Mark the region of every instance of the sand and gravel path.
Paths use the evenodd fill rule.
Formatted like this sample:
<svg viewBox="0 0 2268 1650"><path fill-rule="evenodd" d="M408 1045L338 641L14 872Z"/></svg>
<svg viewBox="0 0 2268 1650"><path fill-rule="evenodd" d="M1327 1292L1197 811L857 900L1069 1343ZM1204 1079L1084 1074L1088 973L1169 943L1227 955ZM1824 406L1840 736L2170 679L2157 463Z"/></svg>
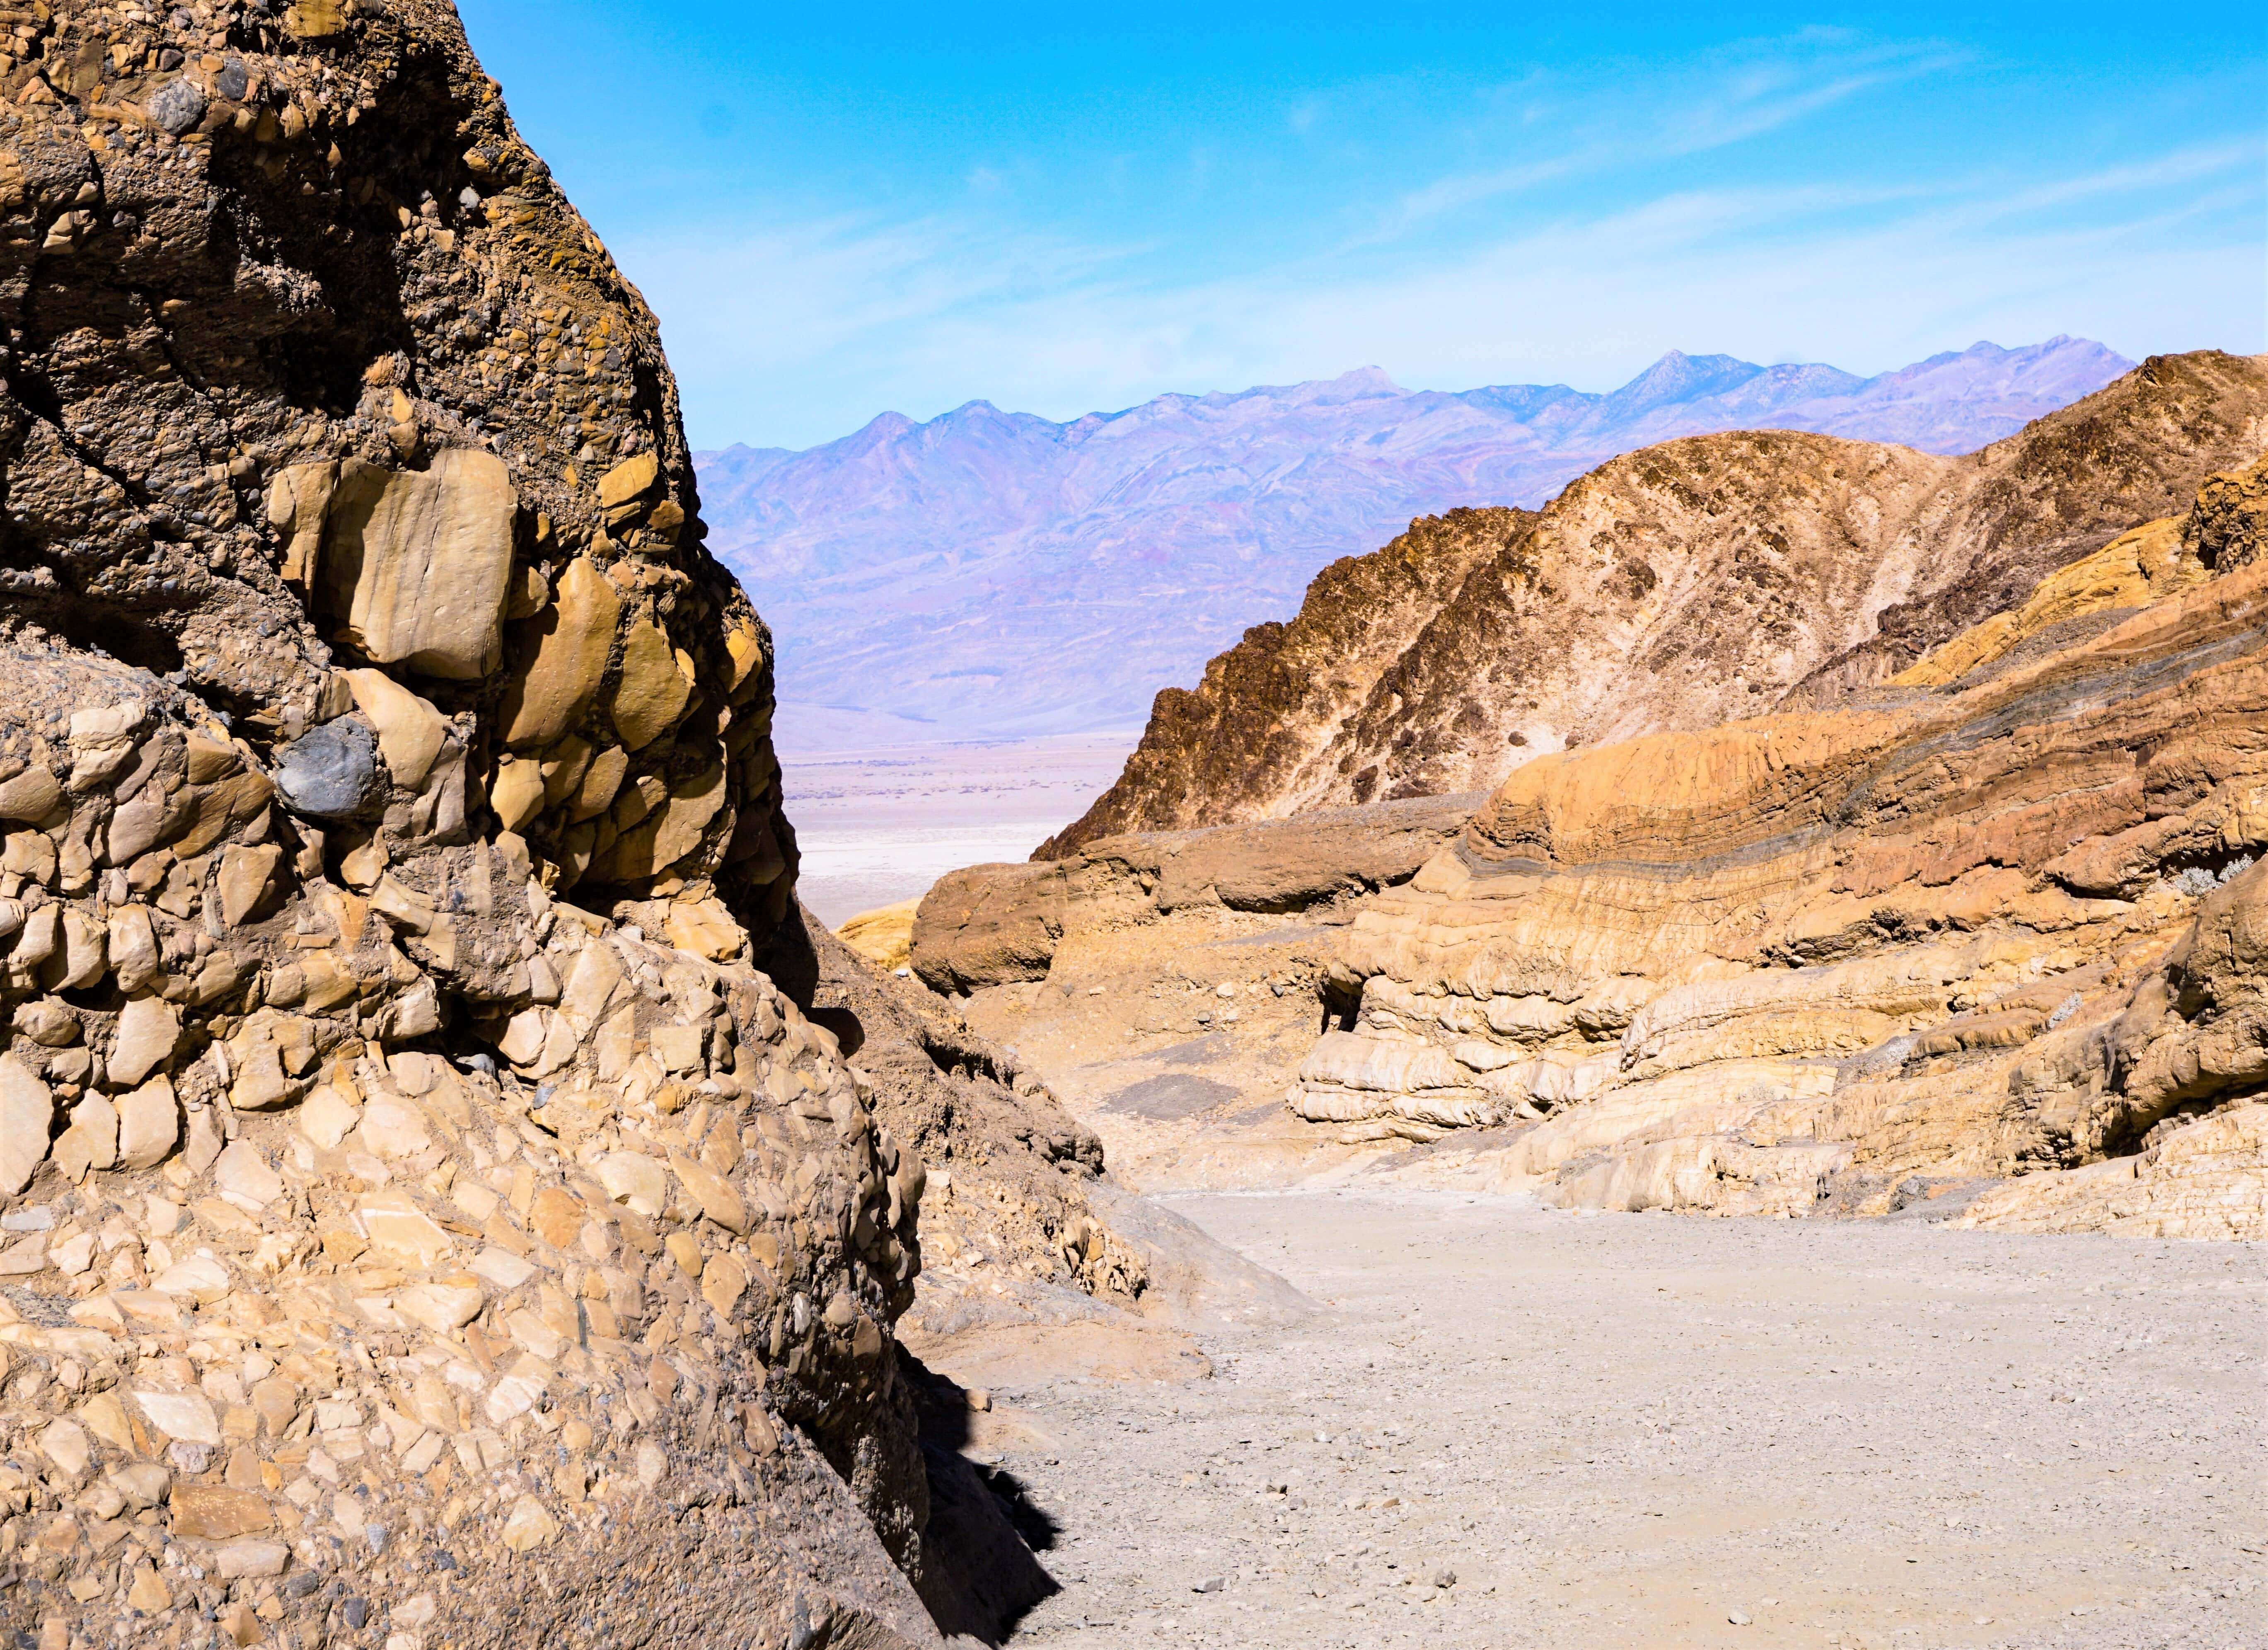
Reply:
<svg viewBox="0 0 2268 1650"><path fill-rule="evenodd" d="M1518 1198L1315 1191L1180 1197L1171 1206L1325 1304L1300 1328L1202 1334L1212 1377L1172 1383L1079 1379L1003 1391L977 1446L1057 1528L1043 1558L1064 1590L1028 1616L1013 1643L1042 1646L2183 1646L2236 1650L2268 1646L2268 1520L2263 1519L2264 1257L2255 1247L2007 1236L1909 1223L1783 1222L1555 1214Z"/></svg>

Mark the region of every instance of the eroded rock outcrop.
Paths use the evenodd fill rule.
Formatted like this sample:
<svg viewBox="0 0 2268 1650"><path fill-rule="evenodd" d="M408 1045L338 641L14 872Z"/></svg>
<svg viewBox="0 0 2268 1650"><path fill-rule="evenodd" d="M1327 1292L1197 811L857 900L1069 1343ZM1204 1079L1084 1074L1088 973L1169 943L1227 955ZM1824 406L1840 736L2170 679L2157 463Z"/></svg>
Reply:
<svg viewBox="0 0 2268 1650"><path fill-rule="evenodd" d="M1044 979L1064 935L1141 926L1173 913L1208 907L1245 913L1337 912L1363 895L1407 880L1465 821L1482 798L1473 795L1334 810L1218 830L1147 833L1097 838L1060 860L978 866L947 873L923 898L915 915L909 953L912 969L932 991L958 995L1012 982Z"/></svg>
<svg viewBox="0 0 2268 1650"><path fill-rule="evenodd" d="M0 719L0 1624L26 1643L319 1644L934 1643L926 1477L893 1322L912 1299L924 1163L839 1037L759 966L792 917L794 843L779 810L766 631L703 546L690 469L653 318L516 133L449 8L435 0L190 4L169 10L77 4L18 8L0 85L0 306L5 306ZM1094 1169L1008 1138L1000 1173L1074 1183ZM1035 1239L1066 1277L1098 1278L1106 1241Z"/></svg>
<svg viewBox="0 0 2268 1650"><path fill-rule="evenodd" d="M1789 431L1737 432L1673 440L1615 459L1574 482L1539 513L1491 526L1487 512L1457 512L1322 576L1292 625L1259 628L1211 665L1199 689L1165 693L1118 784L1039 853L1061 857L1101 834L1215 825L1385 799L1486 790L1539 755L1665 731L1701 729L1781 706L1824 708L1888 680L1955 633L2019 603L2043 578L2139 523L2183 512L2207 475L2253 460L2268 435L2268 360L2205 352L2154 358L2108 387L1963 459Z"/></svg>
<svg viewBox="0 0 2268 1650"><path fill-rule="evenodd" d="M2268 754L2257 733L2268 697L2268 581L2249 558L2257 527L2230 508L2257 476L2213 478L2187 517L2141 524L1840 712L1801 711L1543 758L1520 769L1416 879L1359 910L1334 971L1360 1001L1358 1024L1324 1036L1305 1061L1289 1103L1314 1120L1391 1120L1418 1139L1476 1124L1509 1126L1471 1168L1574 1205L1801 1214L1821 1207L1878 1210L1988 1177L2021 1177L1977 1203L1971 1219L2044 1230L2093 1226L2174 1235L2259 1235L2268 1182L2256 1094L2268 1081L2257 914L2268 881Z"/></svg>
<svg viewBox="0 0 2268 1650"><path fill-rule="evenodd" d="M1462 509L1412 521L1408 531L1376 551L1333 562L1313 579L1292 621L1254 626L1234 647L1213 659L1195 691L1167 687L1159 692L1143 739L1117 782L1078 821L1034 851L1034 860L1062 859L1107 836L1199 829L1270 816L1304 790L1301 775L1481 561L1504 555L1535 512L1510 508Z"/></svg>

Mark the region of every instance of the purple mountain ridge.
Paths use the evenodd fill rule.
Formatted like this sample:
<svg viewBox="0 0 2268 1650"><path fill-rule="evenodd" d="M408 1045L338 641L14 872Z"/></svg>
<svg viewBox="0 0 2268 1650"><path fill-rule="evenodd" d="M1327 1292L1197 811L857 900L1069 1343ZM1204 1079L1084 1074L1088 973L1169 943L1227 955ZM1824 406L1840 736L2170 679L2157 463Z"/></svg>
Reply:
<svg viewBox="0 0 2268 1650"><path fill-rule="evenodd" d="M1374 549L1418 516L1466 505L1540 505L1572 478L1617 453L1680 436L1742 428L1801 429L1950 453L1974 450L2110 382L2133 365L2099 343L2060 336L2018 350L1982 343L1868 379L1816 364L1760 366L1727 356L1669 353L1620 389L1596 395L1558 386L1497 386L1455 393L1403 390L1375 367L1299 385L1156 399L1125 410L1058 423L973 401L924 424L886 412L850 436L801 452L737 446L696 455L711 548L736 571L775 630L784 718L806 706L861 713L910 739L977 738L1138 727L1160 686L1195 682L1206 661L1254 623L1294 612L1309 578L1331 559Z"/></svg>

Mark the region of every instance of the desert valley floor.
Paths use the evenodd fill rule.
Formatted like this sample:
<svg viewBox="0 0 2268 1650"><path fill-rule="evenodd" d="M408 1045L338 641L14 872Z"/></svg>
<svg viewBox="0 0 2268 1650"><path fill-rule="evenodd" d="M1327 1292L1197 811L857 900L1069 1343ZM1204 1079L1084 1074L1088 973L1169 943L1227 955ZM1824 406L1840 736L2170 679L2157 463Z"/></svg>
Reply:
<svg viewBox="0 0 2268 1650"><path fill-rule="evenodd" d="M988 861L1020 861L1116 776L1133 742L1131 733L828 748L824 718L807 712L784 720L782 758L800 850L799 896L822 921L833 925L858 912L917 896L947 870Z"/></svg>
<svg viewBox="0 0 2268 1650"><path fill-rule="evenodd" d="M1169 1205L1306 1293L1314 1308L1301 1318L1200 1330L1030 1330L965 1336L927 1354L968 1385L992 1389L967 1451L1027 1499L1026 1522L1062 1590L1027 1617L1013 1642L1066 1646L1846 1646L1895 1650L1963 1646L2249 1649L2268 1643L2260 1506L2262 1256L2250 1245L2000 1235L1916 1219L1802 1222L1557 1213L1519 1198L1388 1189L1193 1195ZM943 1267L935 1285L985 1292L983 1269Z"/></svg>

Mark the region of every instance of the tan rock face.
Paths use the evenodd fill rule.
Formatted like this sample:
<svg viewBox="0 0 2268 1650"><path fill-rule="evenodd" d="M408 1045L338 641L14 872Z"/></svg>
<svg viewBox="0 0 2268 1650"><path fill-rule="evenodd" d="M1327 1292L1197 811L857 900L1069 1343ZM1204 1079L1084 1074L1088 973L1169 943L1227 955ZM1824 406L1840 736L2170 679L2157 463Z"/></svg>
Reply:
<svg viewBox="0 0 2268 1650"><path fill-rule="evenodd" d="M2029 633L2050 640L2100 609L2115 621L2045 647L1995 621L1939 650L1912 687L1880 692L1865 710L1790 714L1542 759L1514 772L1450 849L1358 913L1336 969L1359 1023L1316 1046L1289 1100L1307 1118L1509 1125L1495 1172L1556 1201L1592 1206L1802 1213L1823 1207L1881 1208L1904 1187L2034 1174L1979 1204L1971 1219L2045 1229L2090 1223L2158 1234L2250 1235L2261 1229L2258 1190L2231 1172L2257 1130L2223 1111L2268 1079L2268 965L2262 757L2247 731L2268 703L2268 571L2141 578L2124 543L2046 582L2017 618L2044 604L2063 616Z"/></svg>
<svg viewBox="0 0 2268 1650"><path fill-rule="evenodd" d="M1060 861L968 867L939 879L915 911L909 947L913 970L934 991L962 994L1005 983L1044 978L1064 936L1143 924L1174 912L1213 906L1249 912L1329 911L1380 888L1407 881L1464 823L1484 798L1475 795L1334 810L1211 831L1165 832L1100 838Z"/></svg>
<svg viewBox="0 0 2268 1650"><path fill-rule="evenodd" d="M516 750L544 747L559 739L579 721L603 680L615 642L622 603L619 595L593 562L585 556L570 563L560 579L553 605L523 628L523 665L507 690L504 714L505 737Z"/></svg>
<svg viewBox="0 0 2268 1650"><path fill-rule="evenodd" d="M425 471L356 468L342 476L330 499L320 576L330 606L359 652L380 664L397 664L423 675L474 681L492 674L500 659L502 613L512 563L517 497L503 460L484 450L453 449L435 454Z"/></svg>
<svg viewBox="0 0 2268 1650"><path fill-rule="evenodd" d="M1212 663L1194 693L1167 690L1118 784L1040 854L1057 858L1103 834L1200 827L1377 799L1487 789L1537 756L1669 730L1695 730L1795 704L1823 705L1893 676L1960 630L2018 604L2047 575L2145 522L2183 512L2208 474L2253 461L2268 433L2268 363L2203 351L2152 360L2114 385L1965 460L1788 432L1744 432L1675 440L1615 460L1578 480L1539 514L1497 523L1469 512L1423 524L1381 551L1325 571L1290 626L1263 626Z"/></svg>
<svg viewBox="0 0 2268 1650"><path fill-rule="evenodd" d="M666 632L651 622L640 621L630 626L624 637L618 681L609 703L609 713L622 746L632 753L644 748L670 727L682 712L692 689Z"/></svg>
<svg viewBox="0 0 2268 1650"><path fill-rule="evenodd" d="M1016 1275L1131 1299L1147 1278L1086 1200L1100 1154L998 1051L946 1025L888 1029L889 1004L865 1005L865 1065L848 1064L794 933L792 834L781 814L768 638L701 539L690 464L654 320L526 148L439 0L121 13L71 3L19 9L0 107L0 191L21 206L100 197L59 239L0 236L15 362L4 480L15 581L0 609L0 1276L6 1278L0 1492L19 1602L55 1644L199 1636L306 1647L364 1630L401 1643L610 1643L721 1621L738 1641L939 1645L922 1602L961 1535L935 1528L893 1327L914 1298L924 1153L954 1156Z"/></svg>

